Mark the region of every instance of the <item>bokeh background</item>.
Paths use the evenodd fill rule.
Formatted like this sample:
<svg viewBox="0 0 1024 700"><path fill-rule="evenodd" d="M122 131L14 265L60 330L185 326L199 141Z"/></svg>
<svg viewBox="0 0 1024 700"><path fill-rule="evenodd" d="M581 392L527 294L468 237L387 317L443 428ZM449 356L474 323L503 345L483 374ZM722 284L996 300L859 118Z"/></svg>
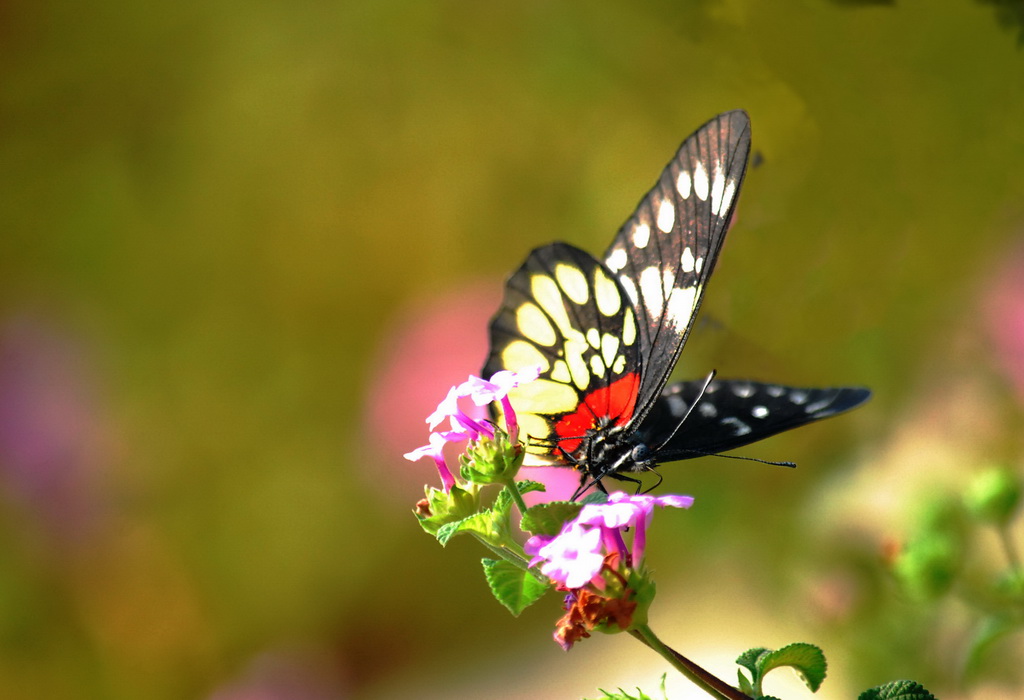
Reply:
<svg viewBox="0 0 1024 700"><path fill-rule="evenodd" d="M666 641L729 681L743 649L805 640L823 645L831 662L824 697L850 697L869 685L909 676L950 697L1017 697L1019 640L1004 639L979 681L965 687L957 670L975 618L953 599L921 604L902 594L885 567L921 500L992 463L1021 464L1024 371L1024 12L1015 0L540 2L101 2L84 4L8 0L0 6L0 692L3 698L308 698L597 697L599 686L655 689L664 664L626 636L592 638L565 655L549 638L560 601L551 595L515 620L489 596L480 573L481 549L466 538L443 549L420 531L410 511L435 473L400 456L427 439L422 419L448 387L479 367L502 281L533 246L560 239L600 252L683 138L717 112L742 106L752 115L755 159L698 328L680 363L681 376L748 376L800 385L863 384L875 389L873 401L857 412L743 449L744 456L798 461L797 471L711 457L665 468L662 490L696 495L695 508L655 519L650 554L661 592L651 622ZM673 698L692 692L672 678Z"/></svg>

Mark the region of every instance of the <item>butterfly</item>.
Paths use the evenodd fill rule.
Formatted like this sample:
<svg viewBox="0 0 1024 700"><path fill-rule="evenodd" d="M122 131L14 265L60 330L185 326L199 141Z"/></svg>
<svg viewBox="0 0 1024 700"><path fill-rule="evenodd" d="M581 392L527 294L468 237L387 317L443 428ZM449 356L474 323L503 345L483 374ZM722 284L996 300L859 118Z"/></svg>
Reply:
<svg viewBox="0 0 1024 700"><path fill-rule="evenodd" d="M507 280L502 303L489 324L490 350L483 369L483 377L503 369L541 368L539 379L511 390L509 396L527 440L525 465L568 465L582 473L578 495L607 477L640 483L629 475L653 470L658 464L726 451L856 407L868 399L871 391L857 387L801 388L752 381L708 378L666 385L691 330L732 218L750 151L750 121L745 111L735 110L715 117L686 139L599 260L578 248L561 241L537 248Z"/></svg>

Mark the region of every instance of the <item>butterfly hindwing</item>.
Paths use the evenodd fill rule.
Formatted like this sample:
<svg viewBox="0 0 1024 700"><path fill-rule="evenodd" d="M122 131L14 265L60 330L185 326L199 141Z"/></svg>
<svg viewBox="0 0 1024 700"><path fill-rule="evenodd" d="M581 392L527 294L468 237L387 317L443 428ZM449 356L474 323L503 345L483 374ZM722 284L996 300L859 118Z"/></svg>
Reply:
<svg viewBox="0 0 1024 700"><path fill-rule="evenodd" d="M639 323L640 354L645 364L638 400L640 418L658 397L674 367L700 305L708 278L713 270L735 208L750 149L750 122L745 112L738 110L718 115L685 140L652 189L642 199L632 216L620 229L604 256L605 265L615 273L635 308Z"/></svg>
<svg viewBox="0 0 1024 700"><path fill-rule="evenodd" d="M702 394L705 380L679 382L666 387L639 430L649 444L662 445L660 451L667 460L683 459L721 452L752 443L781 432L853 409L870 398L870 391L864 388L847 387L827 388L801 388L747 380L716 379L710 382ZM689 411L699 396L696 406Z"/></svg>
<svg viewBox="0 0 1024 700"><path fill-rule="evenodd" d="M586 252L565 243L555 243L533 250L524 263L507 281L502 305L490 323L491 350L483 371L485 377L500 369L542 368L538 380L512 390L510 396L523 429L531 438L530 455L552 461L576 449L587 430L626 423L633 415L641 370L636 317L618 282L602 264Z"/></svg>

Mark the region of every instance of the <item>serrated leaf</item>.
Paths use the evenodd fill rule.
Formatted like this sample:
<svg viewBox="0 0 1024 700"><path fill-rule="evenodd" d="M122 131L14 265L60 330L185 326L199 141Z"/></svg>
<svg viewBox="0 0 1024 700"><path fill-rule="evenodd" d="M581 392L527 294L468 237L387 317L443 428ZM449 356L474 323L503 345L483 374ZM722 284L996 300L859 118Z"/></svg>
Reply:
<svg viewBox="0 0 1024 700"><path fill-rule="evenodd" d="M755 692L754 688L751 682L741 670L737 670L738 680L738 686L741 692L749 696L753 696Z"/></svg>
<svg viewBox="0 0 1024 700"><path fill-rule="evenodd" d="M550 588L550 584L538 580L535 576L507 561L502 560L482 559L486 579L495 598L515 616L519 615L524 609L538 600Z"/></svg>
<svg viewBox="0 0 1024 700"><path fill-rule="evenodd" d="M561 530L564 523L576 517L582 508L582 504L574 502L562 501L555 501L530 507L524 514L520 524L520 528L535 535L557 535Z"/></svg>
<svg viewBox="0 0 1024 700"><path fill-rule="evenodd" d="M534 491L545 492L547 487L544 483L525 479L515 482L521 495Z"/></svg>
<svg viewBox="0 0 1024 700"><path fill-rule="evenodd" d="M744 652L736 659L736 663L742 666L748 670L757 678L758 672L757 661L761 656L770 651L769 649L762 647L752 648Z"/></svg>
<svg viewBox="0 0 1024 700"><path fill-rule="evenodd" d="M780 649L763 654L757 659L756 664L759 673L755 678L755 683L759 679L763 679L768 672L776 668L784 666L792 667L803 679L812 692L816 692L820 687L826 676L827 670L827 662L821 649L811 644L803 643L794 643Z"/></svg>
<svg viewBox="0 0 1024 700"><path fill-rule="evenodd" d="M583 505L592 504L605 504L608 500L608 494L601 491L596 490L591 492L577 502Z"/></svg>
<svg viewBox="0 0 1024 700"><path fill-rule="evenodd" d="M634 696L627 693L620 688L619 687L618 692L612 693L603 689L599 689L603 696L598 700L651 700L653 699L638 688L637 689L638 695Z"/></svg>
<svg viewBox="0 0 1024 700"><path fill-rule="evenodd" d="M938 700L935 696L917 682L905 680L890 682L867 690L858 695L858 700Z"/></svg>
<svg viewBox="0 0 1024 700"><path fill-rule="evenodd" d="M496 531L495 520L495 513L485 511L453 523L449 523L439 528L436 537L441 545L445 546L450 539L456 535L474 532L479 534L488 539L493 539Z"/></svg>

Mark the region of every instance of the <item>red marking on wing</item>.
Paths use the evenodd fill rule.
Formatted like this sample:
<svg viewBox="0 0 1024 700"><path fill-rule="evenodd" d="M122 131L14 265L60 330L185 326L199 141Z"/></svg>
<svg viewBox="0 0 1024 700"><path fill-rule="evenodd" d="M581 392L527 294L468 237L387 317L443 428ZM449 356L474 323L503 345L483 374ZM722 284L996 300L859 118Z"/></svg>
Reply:
<svg viewBox="0 0 1024 700"><path fill-rule="evenodd" d="M561 440L552 452L558 453L562 450L571 453L579 447L587 431L599 427L598 419L606 417L611 425L622 426L633 416L639 388L640 380L639 374L634 372L625 375L607 386L599 388L587 394L574 413L563 415L555 425L555 432L559 438L573 438Z"/></svg>

